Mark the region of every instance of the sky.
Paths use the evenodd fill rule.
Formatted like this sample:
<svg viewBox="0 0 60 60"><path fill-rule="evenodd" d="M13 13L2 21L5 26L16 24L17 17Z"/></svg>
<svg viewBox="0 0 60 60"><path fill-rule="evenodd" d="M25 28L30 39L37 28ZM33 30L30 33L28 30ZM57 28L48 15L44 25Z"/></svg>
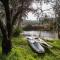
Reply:
<svg viewBox="0 0 60 60"><path fill-rule="evenodd" d="M45 11L43 13L48 15L48 17L55 17L53 9L50 9L51 8L53 7L50 4L47 5L47 4L44 4L44 3L42 4L42 10ZM37 20L37 17L31 12L28 13L28 18L26 18L27 20ZM34 9L37 9L37 6L39 6L39 4L36 5L35 3L32 4L32 6ZM46 11L47 9L48 11ZM50 9L50 10L49 9Z"/></svg>

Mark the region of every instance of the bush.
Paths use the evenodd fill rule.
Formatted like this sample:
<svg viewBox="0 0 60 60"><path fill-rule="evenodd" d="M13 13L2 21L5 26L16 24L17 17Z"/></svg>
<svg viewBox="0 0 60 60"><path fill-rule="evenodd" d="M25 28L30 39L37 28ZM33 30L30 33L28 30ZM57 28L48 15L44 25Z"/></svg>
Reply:
<svg viewBox="0 0 60 60"><path fill-rule="evenodd" d="M13 36L15 36L15 37L19 36L22 31L23 31L22 28L17 27L14 32Z"/></svg>

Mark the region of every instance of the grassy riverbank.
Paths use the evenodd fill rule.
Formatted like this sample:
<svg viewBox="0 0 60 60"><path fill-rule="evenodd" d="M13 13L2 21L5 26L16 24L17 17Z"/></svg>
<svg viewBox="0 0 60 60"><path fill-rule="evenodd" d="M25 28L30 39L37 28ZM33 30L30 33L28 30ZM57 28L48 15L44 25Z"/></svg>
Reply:
<svg viewBox="0 0 60 60"><path fill-rule="evenodd" d="M1 49L1 42L0 43L0 60L60 60L60 41L56 40L58 41L52 41L54 40L50 41L46 41L54 47L52 48L48 50L47 50L45 54L38 54L33 51L28 44L26 40L23 36L18 36L20 37L15 37L12 39L12 43L13 47L12 45L12 50L7 56L3 55L2 56ZM1 39L0 40L1 41Z"/></svg>

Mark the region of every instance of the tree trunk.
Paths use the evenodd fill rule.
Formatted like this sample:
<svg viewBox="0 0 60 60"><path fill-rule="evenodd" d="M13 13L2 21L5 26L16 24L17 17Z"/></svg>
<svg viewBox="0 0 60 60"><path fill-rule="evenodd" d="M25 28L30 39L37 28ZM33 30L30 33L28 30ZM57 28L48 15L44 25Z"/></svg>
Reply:
<svg viewBox="0 0 60 60"><path fill-rule="evenodd" d="M11 40L9 38L3 37L2 44L2 53L4 54L8 54L11 50L12 46L11 48L12 43L11 45Z"/></svg>
<svg viewBox="0 0 60 60"><path fill-rule="evenodd" d="M3 30L1 25L1 30L3 35L2 46L2 53L4 54L8 54L11 50L12 45L11 42L12 29L12 24L11 26L12 22L11 24L11 18L9 5L9 0L1 0L3 4L5 9L6 19L6 23L5 30L4 28ZM5 32L4 33L4 31L5 31Z"/></svg>
<svg viewBox="0 0 60 60"><path fill-rule="evenodd" d="M58 29L58 37L60 40L60 14L58 18L57 17Z"/></svg>
<svg viewBox="0 0 60 60"><path fill-rule="evenodd" d="M58 37L60 40L60 32L58 32Z"/></svg>
<svg viewBox="0 0 60 60"><path fill-rule="evenodd" d="M6 29L4 27L0 21L1 26L0 24L0 26L3 37L2 44L2 53L4 54L8 54L11 50L12 45L11 42L11 36L10 38L8 37Z"/></svg>
<svg viewBox="0 0 60 60"><path fill-rule="evenodd" d="M60 26L58 26L58 37L60 40Z"/></svg>

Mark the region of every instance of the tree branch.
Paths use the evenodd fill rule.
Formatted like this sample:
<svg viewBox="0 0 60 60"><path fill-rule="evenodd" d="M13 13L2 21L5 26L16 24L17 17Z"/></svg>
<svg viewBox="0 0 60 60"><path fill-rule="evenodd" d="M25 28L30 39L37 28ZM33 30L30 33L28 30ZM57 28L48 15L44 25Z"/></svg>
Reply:
<svg viewBox="0 0 60 60"><path fill-rule="evenodd" d="M21 12L20 10L18 11L17 11L15 15L13 17L12 21L12 25L14 25L16 21L17 17Z"/></svg>
<svg viewBox="0 0 60 60"><path fill-rule="evenodd" d="M17 17L19 14L22 15L23 9L23 2L24 4L23 0L22 1L22 5L20 6L18 6L18 10L14 16L13 17L12 22L12 26L15 24Z"/></svg>

